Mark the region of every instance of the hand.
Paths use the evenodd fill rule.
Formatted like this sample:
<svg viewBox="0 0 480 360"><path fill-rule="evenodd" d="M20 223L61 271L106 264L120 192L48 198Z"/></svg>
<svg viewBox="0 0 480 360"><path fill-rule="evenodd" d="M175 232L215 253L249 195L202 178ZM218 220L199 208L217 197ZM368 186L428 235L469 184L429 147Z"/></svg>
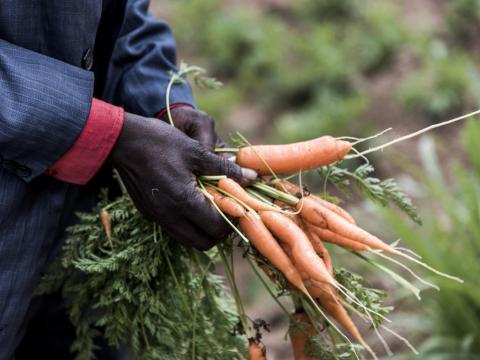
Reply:
<svg viewBox="0 0 480 360"><path fill-rule="evenodd" d="M222 240L230 233L230 228L197 187L195 175L224 175L244 183L254 180L257 174L252 170L244 169L229 161L210 152L197 141L192 139L170 125L156 119L146 118L126 113L123 129L112 152L112 160L136 206L143 215L158 223L175 239L186 245L192 246L202 250L206 250Z"/></svg>
<svg viewBox="0 0 480 360"><path fill-rule="evenodd" d="M197 140L202 145L210 151L213 151L217 146L221 146L223 143L218 137L215 131L215 125L214 121L207 113L187 107L177 107L171 110L172 119L175 127L191 138ZM167 113L161 119L166 122L169 122Z"/></svg>

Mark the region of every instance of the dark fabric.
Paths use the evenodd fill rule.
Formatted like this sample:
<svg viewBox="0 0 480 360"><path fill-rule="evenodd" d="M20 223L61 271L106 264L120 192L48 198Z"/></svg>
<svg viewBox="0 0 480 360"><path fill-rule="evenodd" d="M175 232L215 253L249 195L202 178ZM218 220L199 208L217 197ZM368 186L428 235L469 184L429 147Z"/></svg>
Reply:
<svg viewBox="0 0 480 360"><path fill-rule="evenodd" d="M167 23L155 19L148 14L149 1L142 0L140 1L127 1L126 16L113 52L106 85L103 96L106 101L118 105L124 106L126 111L139 115L152 117L165 107L166 88L170 78L170 72L175 69L176 45L170 29ZM170 104L181 103L195 106L189 87L185 84L177 84L172 88Z"/></svg>
<svg viewBox="0 0 480 360"><path fill-rule="evenodd" d="M152 116L164 107L164 94L169 71L175 68L175 44L168 26L164 22L153 19L148 13L148 0L1 0L0 5L0 360L10 360L28 325L25 320L29 307L31 316L35 315L34 307L31 303L31 294L40 277L65 235L64 229L76 208L88 209L93 205L98 191L98 178L85 187L70 185L43 175L45 169L63 155L72 145L82 130L88 116L93 95L141 114ZM189 85L176 85L170 101L194 105Z"/></svg>

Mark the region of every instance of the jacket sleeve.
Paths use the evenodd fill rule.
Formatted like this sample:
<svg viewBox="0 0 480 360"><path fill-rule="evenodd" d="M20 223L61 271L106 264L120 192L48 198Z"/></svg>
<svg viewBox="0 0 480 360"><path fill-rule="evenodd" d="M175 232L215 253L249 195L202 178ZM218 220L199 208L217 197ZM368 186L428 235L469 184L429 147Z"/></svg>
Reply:
<svg viewBox="0 0 480 360"><path fill-rule="evenodd" d="M107 78L107 84L103 97L107 101L124 107L126 111L140 115L152 117L166 107L166 88L171 76L171 71L176 71L176 44L169 26L163 21L153 18L148 12L149 0L127 0L124 21L114 49ZM184 104L194 107L195 105L189 84L177 84L172 87L170 98L170 104Z"/></svg>
<svg viewBox="0 0 480 360"><path fill-rule="evenodd" d="M91 108L94 78L93 73L7 42L0 39L0 165L28 181L45 172L47 168L65 153L73 144L83 128Z"/></svg>

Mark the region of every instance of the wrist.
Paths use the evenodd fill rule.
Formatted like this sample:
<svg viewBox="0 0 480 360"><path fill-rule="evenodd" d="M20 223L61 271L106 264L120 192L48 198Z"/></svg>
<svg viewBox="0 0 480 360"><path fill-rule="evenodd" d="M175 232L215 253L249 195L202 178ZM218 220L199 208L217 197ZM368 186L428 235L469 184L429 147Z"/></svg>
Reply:
<svg viewBox="0 0 480 360"><path fill-rule="evenodd" d="M169 108L171 113L173 114L175 112L179 109L185 108L188 109L193 109L195 108L191 105L186 103L174 103L176 104L171 104ZM169 121L167 108L165 108L158 112L155 117L164 121L167 122Z"/></svg>
<svg viewBox="0 0 480 360"><path fill-rule="evenodd" d="M47 174L63 181L79 185L84 185L96 174L106 160L118 138L123 126L124 118L124 109L93 98L90 113L86 121L83 129L80 135L72 146L65 154L49 167L46 173Z"/></svg>

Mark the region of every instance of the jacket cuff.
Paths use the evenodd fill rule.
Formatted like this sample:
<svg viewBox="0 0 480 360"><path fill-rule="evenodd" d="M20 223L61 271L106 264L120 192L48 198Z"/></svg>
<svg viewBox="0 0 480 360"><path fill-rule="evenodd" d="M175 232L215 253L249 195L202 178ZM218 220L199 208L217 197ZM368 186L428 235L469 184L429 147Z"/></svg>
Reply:
<svg viewBox="0 0 480 360"><path fill-rule="evenodd" d="M60 158L48 168L46 173L62 181L79 185L84 185L95 175L105 161L113 147L122 129L124 120L124 109L93 98L89 116L83 129L73 146Z"/></svg>
<svg viewBox="0 0 480 360"><path fill-rule="evenodd" d="M193 106L187 103L176 103L170 105L170 111L174 109L179 107L183 107L194 108ZM159 112L155 115L156 118L161 119L167 114L167 108L165 107Z"/></svg>

